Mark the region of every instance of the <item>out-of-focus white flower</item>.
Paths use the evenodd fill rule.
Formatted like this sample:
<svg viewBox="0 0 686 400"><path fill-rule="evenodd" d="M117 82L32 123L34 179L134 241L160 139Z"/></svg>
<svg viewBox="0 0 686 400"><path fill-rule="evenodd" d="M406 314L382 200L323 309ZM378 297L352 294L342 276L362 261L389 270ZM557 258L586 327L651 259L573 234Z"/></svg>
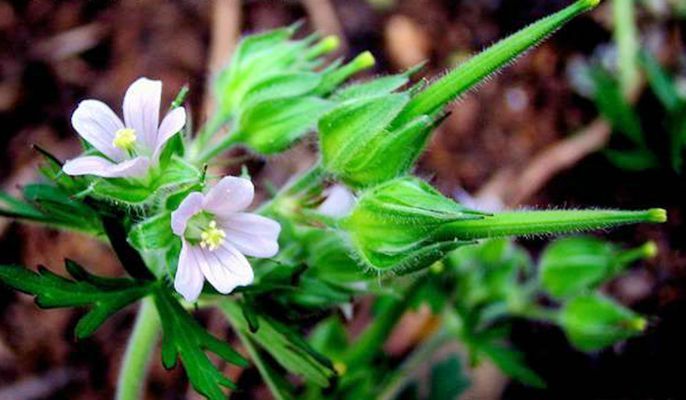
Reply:
<svg viewBox="0 0 686 400"><path fill-rule="evenodd" d="M123 101L124 122L103 102L96 100L86 100L81 102L72 116L72 125L79 135L101 153L103 156L81 156L66 162L63 168L64 172L70 175L93 175L110 178L119 177L141 177L147 174L149 167L156 165L164 144L183 127L186 121L186 114L183 107L176 108L168 113L160 124L159 117L162 87L161 81L155 81L145 78L139 78L128 88Z"/></svg>
<svg viewBox="0 0 686 400"><path fill-rule="evenodd" d="M342 184L337 184L327 188L324 192L326 199L319 206L317 209L319 213L327 216L339 218L346 215L351 211L355 204L356 200L352 192Z"/></svg>
<svg viewBox="0 0 686 400"><path fill-rule="evenodd" d="M174 283L175 289L188 301L194 301L201 293L205 279L219 292L225 294L229 293L237 287L251 284L254 277L252 269L245 256L264 258L271 257L277 254L279 249L278 238L281 229L278 222L256 214L242 212L251 204L254 196L254 188L250 180L236 177L225 177L206 194L195 192L188 195L171 215L171 226L174 233L182 239L182 247Z"/></svg>

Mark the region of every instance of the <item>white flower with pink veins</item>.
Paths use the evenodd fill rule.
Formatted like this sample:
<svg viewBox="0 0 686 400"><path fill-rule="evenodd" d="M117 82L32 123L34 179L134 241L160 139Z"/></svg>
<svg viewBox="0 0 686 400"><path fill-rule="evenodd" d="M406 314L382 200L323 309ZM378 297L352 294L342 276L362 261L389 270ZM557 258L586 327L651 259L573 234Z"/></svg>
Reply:
<svg viewBox="0 0 686 400"><path fill-rule="evenodd" d="M175 289L188 301L196 301L202 290L205 279L220 293L227 294L231 292L238 286L245 286L251 284L254 278L253 270L245 256L267 258L276 255L279 249L278 238L281 228L278 222L256 214L243 212L252 202L254 195L254 187L250 180L230 176L224 178L206 194L195 192L188 195L171 215L171 224L174 234L182 239L182 247L174 283Z"/></svg>
<svg viewBox="0 0 686 400"><path fill-rule="evenodd" d="M93 175L109 178L132 178L145 176L150 168L157 165L164 144L186 124L186 114L184 108L178 107L171 111L159 122L162 85L161 81L156 81L145 78L139 78L128 88L123 101L124 122L103 102L96 100L88 100L82 101L72 115L72 125L79 135L101 153L101 155L86 155L67 161L63 167L65 173L71 175Z"/></svg>

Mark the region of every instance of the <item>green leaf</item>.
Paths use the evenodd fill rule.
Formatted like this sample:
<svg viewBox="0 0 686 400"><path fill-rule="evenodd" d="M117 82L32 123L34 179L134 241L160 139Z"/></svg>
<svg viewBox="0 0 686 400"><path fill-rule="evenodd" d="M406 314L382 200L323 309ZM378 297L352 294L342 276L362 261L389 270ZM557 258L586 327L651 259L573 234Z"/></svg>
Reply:
<svg viewBox="0 0 686 400"><path fill-rule="evenodd" d="M73 261L66 260L67 270L74 280L68 279L55 274L44 268L40 267L37 273L23 267L10 265L0 266L0 282L5 284L15 289L35 296L36 303L40 308L87 307L91 310L83 316L76 325L75 332L77 338L83 338L91 335L108 318L122 308L138 300L148 294L151 290L150 284L128 279L102 278L90 274Z"/></svg>
<svg viewBox="0 0 686 400"><path fill-rule="evenodd" d="M654 154L647 150L642 149L621 151L609 149L604 151L604 155L617 167L628 171L643 171L659 167L659 161Z"/></svg>
<svg viewBox="0 0 686 400"><path fill-rule="evenodd" d="M431 370L430 391L429 400L439 400L458 399L461 394L469 387L469 380L465 374L458 354L452 354L445 359L433 365Z"/></svg>
<svg viewBox="0 0 686 400"><path fill-rule="evenodd" d="M163 329L162 352L162 361L165 368L170 369L176 367L178 357L182 362L191 384L196 391L210 399L216 400L227 398L220 386L235 388L235 384L221 373L208 357L206 351L214 353L227 362L243 367L248 366L247 361L228 344L216 338L210 334L192 318L173 296L165 286L159 285L154 292L155 303L159 313Z"/></svg>
<svg viewBox="0 0 686 400"><path fill-rule="evenodd" d="M645 135L642 129L640 120L637 114L625 98L616 80L607 72L599 67L598 67L591 70L591 77L595 84L595 102L600 112L609 122L616 131L624 135L635 144L641 147L645 147Z"/></svg>
<svg viewBox="0 0 686 400"><path fill-rule="evenodd" d="M545 383L538 374L526 366L523 354L515 350L495 344L489 343L479 345L478 349L484 353L490 359L507 375L523 383L533 387L542 388L546 387Z"/></svg>
<svg viewBox="0 0 686 400"><path fill-rule="evenodd" d="M308 381L321 387L328 387L336 374L329 360L318 353L306 342L302 339L301 335L275 320L263 315L258 316L259 322L259 329L253 333L238 304L230 301L224 301L220 303L220 307L231 322L235 329L239 330L272 356L279 364L287 370L302 377Z"/></svg>
<svg viewBox="0 0 686 400"><path fill-rule="evenodd" d="M33 206L9 195L3 192L0 192L0 203L5 207L0 209L0 216L11 218L15 218L39 221L44 221L48 219L40 210Z"/></svg>
<svg viewBox="0 0 686 400"><path fill-rule="evenodd" d="M273 364L273 361L268 359L263 352L258 349L254 340L246 336L244 332L238 331L237 333L264 380L276 400L286 400L295 399L294 389L287 378L277 366Z"/></svg>
<svg viewBox="0 0 686 400"><path fill-rule="evenodd" d="M649 83L654 93L668 111L673 112L677 110L684 102L679 95L677 88L672 79L668 74L661 66L654 56L647 51L643 51L639 55L640 62L645 72Z"/></svg>
<svg viewBox="0 0 686 400"><path fill-rule="evenodd" d="M103 230L98 216L92 208L80 201L73 198L61 188L45 184L29 184L23 188L23 196L30 205L0 192L0 200L10 207L5 211L6 216L31 220L42 223L99 235ZM0 215L4 214L0 210Z"/></svg>

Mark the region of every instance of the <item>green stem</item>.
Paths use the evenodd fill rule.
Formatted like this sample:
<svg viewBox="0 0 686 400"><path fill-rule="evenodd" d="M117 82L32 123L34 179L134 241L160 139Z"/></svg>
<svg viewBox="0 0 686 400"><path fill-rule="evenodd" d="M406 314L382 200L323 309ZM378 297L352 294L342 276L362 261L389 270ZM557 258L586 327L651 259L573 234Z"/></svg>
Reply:
<svg viewBox="0 0 686 400"><path fill-rule="evenodd" d="M455 238L461 240L468 240L512 236L518 236L565 233L607 228L620 225L636 223L661 223L666 221L666 212L662 209L652 209L641 211L593 210L563 210L507 212L499 213L476 220L463 220L450 223L441 228L437 234L438 238Z"/></svg>
<svg viewBox="0 0 686 400"><path fill-rule="evenodd" d="M427 280L425 275L415 280L411 286L403 293L402 297L393 301L384 312L376 316L371 324L358 338L350 348L344 359L345 364L353 368L357 365L366 363L372 360L378 353L389 335L411 303L417 290Z"/></svg>
<svg viewBox="0 0 686 400"><path fill-rule="evenodd" d="M394 122L394 126L401 126L421 115L433 115L440 111L444 106L523 53L535 45L569 21L580 14L593 8L598 4L600 0L579 0L558 12L542 19L493 45L456 68L414 97Z"/></svg>
<svg viewBox="0 0 686 400"><path fill-rule="evenodd" d="M272 199L262 205L257 211L259 213L270 213L275 211L285 199L295 196L311 189L318 185L320 185L325 177L325 172L320 160L309 169L296 178L292 180L283 187L279 191Z"/></svg>
<svg viewBox="0 0 686 400"><path fill-rule="evenodd" d="M619 80L623 93L626 97L631 94L639 83L639 77L638 58L639 46L634 9L636 0L613 0L614 39L616 43L618 51L618 58Z"/></svg>
<svg viewBox="0 0 686 400"><path fill-rule="evenodd" d="M205 123L194 140L192 145L191 152L192 159L196 160L200 160L203 154L207 152L203 150L209 143L215 133L219 131L221 128L229 119L222 114L216 112L210 120ZM233 136L232 134L227 137Z"/></svg>
<svg viewBox="0 0 686 400"><path fill-rule="evenodd" d="M445 330L441 328L412 352L387 381L377 398L380 400L390 400L395 399L398 394L411 380L416 378L415 374L417 370L431 360L435 353L451 340L455 338Z"/></svg>
<svg viewBox="0 0 686 400"><path fill-rule="evenodd" d="M151 356L160 333L160 321L154 304L152 298L148 297L143 299L137 316L133 331L130 337L124 357L121 363L115 398L118 400L136 400L142 398L145 383Z"/></svg>

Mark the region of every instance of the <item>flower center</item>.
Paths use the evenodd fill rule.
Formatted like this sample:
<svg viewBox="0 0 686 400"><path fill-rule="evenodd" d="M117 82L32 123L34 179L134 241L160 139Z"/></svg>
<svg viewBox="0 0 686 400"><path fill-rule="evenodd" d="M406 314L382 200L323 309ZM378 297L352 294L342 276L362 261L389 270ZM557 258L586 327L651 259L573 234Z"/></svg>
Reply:
<svg viewBox="0 0 686 400"><path fill-rule="evenodd" d="M209 222L208 227L201 231L200 238L201 238L200 245L203 248L210 249L208 250L212 251L216 250L223 242L225 238L226 234L224 231L218 228L215 219Z"/></svg>
<svg viewBox="0 0 686 400"><path fill-rule="evenodd" d="M116 131L114 141L113 139L112 145L116 147L127 152L131 152L134 148L136 143L137 138L135 130L130 128L123 128Z"/></svg>

